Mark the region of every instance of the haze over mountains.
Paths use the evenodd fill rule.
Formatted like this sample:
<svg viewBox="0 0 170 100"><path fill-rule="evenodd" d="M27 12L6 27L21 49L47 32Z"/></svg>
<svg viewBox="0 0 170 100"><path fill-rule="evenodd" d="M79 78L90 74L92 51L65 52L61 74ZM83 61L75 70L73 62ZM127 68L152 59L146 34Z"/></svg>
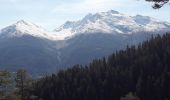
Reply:
<svg viewBox="0 0 170 100"><path fill-rule="evenodd" d="M106 56L117 50L124 49L128 45L135 45L149 38L154 34L164 33L170 31L170 23L168 22L160 21L156 19L146 16L139 15L133 16L129 16L118 12L113 10L106 12L102 12L94 14L89 14L81 20L72 22L73 21L68 21L64 24L57 28L52 32L50 32L35 24L21 20L16 23L0 30L0 68L11 70L15 70L19 68L24 68L33 73L42 73L55 71L58 69L62 69L66 66L70 66L76 64L86 64L95 58Z"/></svg>

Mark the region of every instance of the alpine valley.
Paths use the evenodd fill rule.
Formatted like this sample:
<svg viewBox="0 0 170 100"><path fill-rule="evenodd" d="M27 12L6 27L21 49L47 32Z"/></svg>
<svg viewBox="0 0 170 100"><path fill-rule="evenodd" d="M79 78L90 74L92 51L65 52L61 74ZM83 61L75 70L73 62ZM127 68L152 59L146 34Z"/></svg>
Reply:
<svg viewBox="0 0 170 100"><path fill-rule="evenodd" d="M102 12L94 14L89 14L81 20L77 21L68 21L64 24L58 28L54 29L54 31L50 32L46 30L41 27L29 22L22 20L19 21L14 24L0 30L0 68L9 70L14 71L20 68L23 68L34 74L41 73L55 72L60 69L64 69L75 64L87 64L91 61L96 58L100 58L108 55L121 49L125 49L127 46L136 45L148 39L153 36L161 33L164 34L170 31L170 22L161 21L147 16L138 15L134 16L130 16L118 12L113 10L106 12Z"/></svg>

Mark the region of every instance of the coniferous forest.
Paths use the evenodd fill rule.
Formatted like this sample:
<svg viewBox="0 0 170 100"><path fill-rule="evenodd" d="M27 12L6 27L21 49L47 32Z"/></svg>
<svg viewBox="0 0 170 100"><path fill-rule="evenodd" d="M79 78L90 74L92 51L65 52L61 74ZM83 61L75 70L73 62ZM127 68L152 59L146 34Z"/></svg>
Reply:
<svg viewBox="0 0 170 100"><path fill-rule="evenodd" d="M1 100L170 100L170 54L170 34L166 34L162 36L155 36L141 44L137 46L133 46L129 47L127 46L126 50L117 51L108 57L105 57L101 59L97 59L93 61L88 65L76 65L68 69L59 71L58 73L50 75L37 79L31 79L26 71L22 69L18 70L15 75L7 71L0 71L0 94Z"/></svg>
<svg viewBox="0 0 170 100"><path fill-rule="evenodd" d="M149 40L137 46L127 47L127 49L114 53L107 58L97 59L92 62L88 65L84 66L80 65L76 65L73 67L55 74L50 75L35 81L31 87L25 91L24 100L170 100L170 34L165 34L167 35L153 37Z"/></svg>

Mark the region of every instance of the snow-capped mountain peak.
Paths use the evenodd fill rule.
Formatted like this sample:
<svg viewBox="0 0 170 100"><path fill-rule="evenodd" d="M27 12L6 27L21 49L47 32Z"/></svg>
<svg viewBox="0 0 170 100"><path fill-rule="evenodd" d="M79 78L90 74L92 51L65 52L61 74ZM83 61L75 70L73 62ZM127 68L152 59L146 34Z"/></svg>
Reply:
<svg viewBox="0 0 170 100"><path fill-rule="evenodd" d="M49 35L47 31L41 27L32 23L24 21L25 20L21 20L17 22L16 23L9 26L1 30L0 33L1 37L15 37L13 36L18 37L20 37L24 35L29 35L39 37L41 37L45 38Z"/></svg>
<svg viewBox="0 0 170 100"><path fill-rule="evenodd" d="M119 14L119 12L114 10L110 10L106 13L117 14Z"/></svg>
<svg viewBox="0 0 170 100"><path fill-rule="evenodd" d="M16 29L16 30L21 32L24 33L30 34L31 33L33 35L41 35L38 33L46 33L45 29L44 29L41 27L30 22L27 22L23 20L21 20L19 21L13 25Z"/></svg>
<svg viewBox="0 0 170 100"><path fill-rule="evenodd" d="M141 32L156 32L170 30L170 23L162 21L152 18L148 16L137 15L135 16L131 16L124 14L117 12L119 11L110 10L106 12L100 12L93 14L90 13L80 20L76 21L68 21L64 24L62 25L58 28L56 28L54 32L51 32L47 31L40 26L34 24L23 20L21 20L1 30L0 31L0 37L20 37L24 35L31 35L31 36L43 38L53 40L62 40L70 38L76 35L83 34L101 33L108 34L129 34Z"/></svg>
<svg viewBox="0 0 170 100"><path fill-rule="evenodd" d="M67 22L63 25L55 30L55 31L60 32L65 32L65 34L69 33L70 34L91 33L96 33L100 32L101 33L120 34L130 34L135 32L146 31L150 32L151 31L158 31L162 29L168 29L170 28L170 24L166 22L160 21L150 17L146 16L139 15L133 16L129 16L125 14L119 13L118 11L110 10L106 12L101 12L93 14L89 13L91 14L86 15L83 19L76 22L70 22L72 21Z"/></svg>
<svg viewBox="0 0 170 100"><path fill-rule="evenodd" d="M16 22L15 25L23 24L28 25L32 23L28 22L24 21L26 20L20 20Z"/></svg>
<svg viewBox="0 0 170 100"><path fill-rule="evenodd" d="M25 28L21 30L26 30L27 28L31 28L30 27L35 29L35 28L39 29L44 30L43 28L30 22L27 22L23 20L21 20L17 21L14 25L15 27L20 28L24 27Z"/></svg>
<svg viewBox="0 0 170 100"><path fill-rule="evenodd" d="M33 24L33 23L22 20L18 21L15 23L0 30L0 38L5 38L5 37L9 38L14 37L21 37L27 35L35 37L36 37L52 40L63 40L69 36L71 36L67 33L68 34L60 34L63 32L59 31L61 32L51 32L47 31L43 28L40 26ZM69 24L69 22L66 23ZM70 23L72 23L71 21Z"/></svg>

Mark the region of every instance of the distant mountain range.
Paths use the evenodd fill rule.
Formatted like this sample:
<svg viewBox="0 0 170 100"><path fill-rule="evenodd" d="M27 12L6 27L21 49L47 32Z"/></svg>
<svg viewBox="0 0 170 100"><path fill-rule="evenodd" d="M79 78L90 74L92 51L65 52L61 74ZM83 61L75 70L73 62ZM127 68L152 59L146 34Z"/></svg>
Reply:
<svg viewBox="0 0 170 100"><path fill-rule="evenodd" d="M109 10L111 11L93 14L89 14L86 16L81 20L76 22L72 22L68 21L63 25L55 30L58 32L68 33L74 34L83 33L94 33L98 32L116 34L116 33L121 34L130 34L143 31L152 32L163 30L169 30L170 24L170 23L161 21L158 20L147 16L135 15L137 16L129 16L118 12L113 10Z"/></svg>
<svg viewBox="0 0 170 100"><path fill-rule="evenodd" d="M135 45L149 38L153 35L158 34L163 34L170 31L170 22L161 21L147 16L138 15L134 16L129 16L118 12L113 10L106 12L102 12L94 14L89 14L81 20L72 22L73 21L68 21L64 24L58 28L56 28L52 33L44 29L43 28L32 23L21 20L14 24L0 30L0 68L11 70L15 70L19 68L24 68L31 72L35 74L38 73L43 73L55 71L59 69L63 69L75 64L86 64L95 58L99 58L110 54L118 50L123 49L128 45Z"/></svg>

